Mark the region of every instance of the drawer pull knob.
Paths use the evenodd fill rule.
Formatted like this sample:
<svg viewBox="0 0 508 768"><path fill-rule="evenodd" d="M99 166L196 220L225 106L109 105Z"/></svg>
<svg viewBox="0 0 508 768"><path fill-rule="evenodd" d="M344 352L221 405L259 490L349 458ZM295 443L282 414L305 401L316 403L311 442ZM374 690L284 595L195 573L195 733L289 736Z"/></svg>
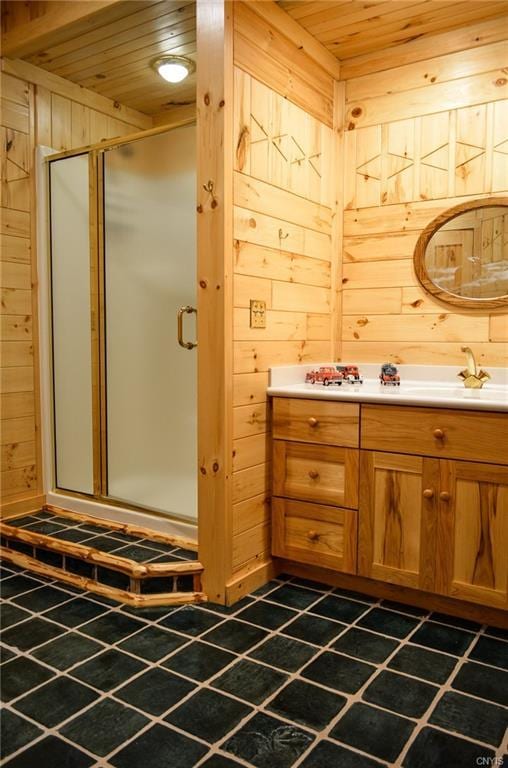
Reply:
<svg viewBox="0 0 508 768"><path fill-rule="evenodd" d="M310 427L314 428L318 426L319 422L315 417L311 417L308 419L308 423Z"/></svg>
<svg viewBox="0 0 508 768"><path fill-rule="evenodd" d="M442 429L438 428L433 431L433 434L435 438L440 440L444 439L445 435L444 431Z"/></svg>
<svg viewBox="0 0 508 768"><path fill-rule="evenodd" d="M315 470L310 470L308 474L311 479L315 480L319 478L319 473Z"/></svg>
<svg viewBox="0 0 508 768"><path fill-rule="evenodd" d="M450 493L445 491L441 491L443 492L440 492L439 497L441 501L446 502L450 501Z"/></svg>
<svg viewBox="0 0 508 768"><path fill-rule="evenodd" d="M312 541L316 541L319 539L319 535L316 531L312 530L310 530L307 535L308 539Z"/></svg>
<svg viewBox="0 0 508 768"><path fill-rule="evenodd" d="M423 496L428 499L430 499L434 497L434 490L432 489L425 489L423 492Z"/></svg>

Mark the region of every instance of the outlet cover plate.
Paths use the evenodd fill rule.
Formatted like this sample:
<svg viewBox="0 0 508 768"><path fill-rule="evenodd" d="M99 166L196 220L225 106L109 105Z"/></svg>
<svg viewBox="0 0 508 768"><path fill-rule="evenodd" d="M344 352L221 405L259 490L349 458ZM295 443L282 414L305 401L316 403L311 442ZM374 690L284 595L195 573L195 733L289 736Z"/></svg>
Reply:
<svg viewBox="0 0 508 768"><path fill-rule="evenodd" d="M250 299L250 328L266 328L266 302L261 300L254 300Z"/></svg>

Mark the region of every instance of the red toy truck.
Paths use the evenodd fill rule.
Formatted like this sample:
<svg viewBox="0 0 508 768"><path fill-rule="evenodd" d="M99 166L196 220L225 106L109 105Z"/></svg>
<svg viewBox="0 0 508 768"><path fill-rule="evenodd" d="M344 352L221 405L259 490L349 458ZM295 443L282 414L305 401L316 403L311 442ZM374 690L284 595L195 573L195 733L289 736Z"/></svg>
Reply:
<svg viewBox="0 0 508 768"><path fill-rule="evenodd" d="M386 363L382 365L380 375L379 374L380 383L384 386L389 385L400 386L400 377L397 370L396 366L390 363Z"/></svg>
<svg viewBox="0 0 508 768"><path fill-rule="evenodd" d="M362 380L357 366L350 365L346 366L336 365L338 366L323 366L316 370L311 371L307 373L305 381L312 384L321 383L325 386L335 383L340 387L343 382L356 383L361 383Z"/></svg>
<svg viewBox="0 0 508 768"><path fill-rule="evenodd" d="M329 386L329 384L334 383L340 386L344 378L343 374L334 367L332 366L323 366L318 369L311 371L306 375L306 383L321 383L325 386Z"/></svg>

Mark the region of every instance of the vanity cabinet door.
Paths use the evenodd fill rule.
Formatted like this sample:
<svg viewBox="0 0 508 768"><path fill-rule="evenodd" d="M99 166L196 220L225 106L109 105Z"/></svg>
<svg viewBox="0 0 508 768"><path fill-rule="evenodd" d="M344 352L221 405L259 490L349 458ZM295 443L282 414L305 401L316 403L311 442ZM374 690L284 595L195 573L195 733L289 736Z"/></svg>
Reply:
<svg viewBox="0 0 508 768"><path fill-rule="evenodd" d="M359 544L358 549L358 573L367 577L405 586L433 591L438 497L439 461L412 455L386 453L374 451L361 451L360 466Z"/></svg>
<svg viewBox="0 0 508 768"><path fill-rule="evenodd" d="M438 543L436 561L436 591L456 598L499 608L508 608L508 468L489 464L441 460L440 465Z"/></svg>

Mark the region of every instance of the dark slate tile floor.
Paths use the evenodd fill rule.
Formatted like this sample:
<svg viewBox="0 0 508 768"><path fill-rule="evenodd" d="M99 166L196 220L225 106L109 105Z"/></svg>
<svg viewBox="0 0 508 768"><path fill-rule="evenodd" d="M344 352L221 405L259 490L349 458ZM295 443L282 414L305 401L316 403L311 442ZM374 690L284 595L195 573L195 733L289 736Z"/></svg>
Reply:
<svg viewBox="0 0 508 768"><path fill-rule="evenodd" d="M282 575L230 608L208 604L136 610L44 578L32 576L7 563L0 572L3 597L0 641L2 717L1 760L7 768L50 766L56 768L372 768L471 768L500 765L507 748L508 704L508 632L373 598ZM122 538L119 547L140 546Z"/></svg>
<svg viewBox="0 0 508 768"><path fill-rule="evenodd" d="M9 520L9 525L44 534L55 538L93 547L102 551L128 558L136 562L178 562L197 559L196 552L146 538L135 536L110 529L106 526L84 523L79 520L45 511Z"/></svg>

